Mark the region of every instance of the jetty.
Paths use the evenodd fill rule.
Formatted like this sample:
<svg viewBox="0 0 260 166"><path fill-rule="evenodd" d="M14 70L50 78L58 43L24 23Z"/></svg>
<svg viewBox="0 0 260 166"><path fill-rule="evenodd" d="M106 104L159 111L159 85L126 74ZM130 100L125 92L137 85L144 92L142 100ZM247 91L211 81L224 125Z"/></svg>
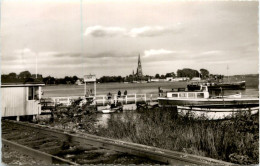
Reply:
<svg viewBox="0 0 260 166"><path fill-rule="evenodd" d="M151 95L143 94L138 94L134 93L136 94L129 94L124 96L118 97L117 95L113 95L109 100L107 96L108 95L102 95L90 96L94 98L94 104L98 106L104 106L110 103L117 103L119 102L123 104L135 104L138 102L153 102L157 101L157 97L156 96L152 97ZM67 97L51 97L47 98L49 99L54 103L52 104L57 105L61 104L67 106L71 105L72 102L78 99L83 99L86 97L84 96L69 96ZM46 97L45 99L47 99Z"/></svg>

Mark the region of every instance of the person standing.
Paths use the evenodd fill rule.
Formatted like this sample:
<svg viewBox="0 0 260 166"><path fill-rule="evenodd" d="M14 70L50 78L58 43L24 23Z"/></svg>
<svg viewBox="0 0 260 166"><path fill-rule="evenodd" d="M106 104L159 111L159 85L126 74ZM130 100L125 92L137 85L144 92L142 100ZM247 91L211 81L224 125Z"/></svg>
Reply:
<svg viewBox="0 0 260 166"><path fill-rule="evenodd" d="M121 91L119 89L118 94L118 98L122 97L121 96Z"/></svg>
<svg viewBox="0 0 260 166"><path fill-rule="evenodd" d="M124 93L124 97L128 96L127 95L127 90L125 90Z"/></svg>
<svg viewBox="0 0 260 166"><path fill-rule="evenodd" d="M108 103L111 104L112 102L111 97L112 99L112 94L109 92L107 95Z"/></svg>

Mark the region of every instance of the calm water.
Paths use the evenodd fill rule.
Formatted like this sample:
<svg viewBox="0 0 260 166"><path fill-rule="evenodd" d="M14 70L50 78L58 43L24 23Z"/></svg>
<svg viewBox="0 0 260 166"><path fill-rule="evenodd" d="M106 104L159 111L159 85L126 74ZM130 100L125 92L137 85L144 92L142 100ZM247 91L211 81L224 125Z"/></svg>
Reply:
<svg viewBox="0 0 260 166"><path fill-rule="evenodd" d="M128 91L128 94L135 94L133 93L142 94L147 94L148 96L152 93L153 97L157 97L158 95L158 87L160 87L165 91L163 92L168 91L172 89L173 88L186 88L187 84L187 82L156 82L152 83L109 83L97 84L97 95L105 95L109 92L116 95L119 89L122 93L126 90ZM84 94L84 85L79 86L77 85L57 85L53 86L47 86L43 87L44 94L43 97L56 97L77 96L83 96ZM225 95L234 94L238 92L240 92L245 96L258 96L259 94L258 83L258 78L253 79L251 77L250 80L246 80L247 82L247 89L245 90L235 90L225 91L224 93ZM99 114L98 117L98 125L108 126L107 125L107 121L111 118L111 114ZM92 84L87 84L87 89L94 89L94 85ZM124 117L124 112L122 113L117 113L117 115L112 114L115 116L119 116ZM133 110L133 115L135 114Z"/></svg>
<svg viewBox="0 0 260 166"><path fill-rule="evenodd" d="M158 95L158 87L160 87L165 91L163 92L168 91L172 89L173 88L186 88L187 84L187 82L157 82L152 83L107 83L97 84L97 95L105 95L109 92L113 94L118 94L116 93L120 90L122 94L126 90L127 90L128 94L132 94L136 93L139 94L153 94L154 97ZM52 86L44 86L43 89L44 93L43 97L56 97L77 96L83 96L84 94L84 85L56 85ZM224 91L225 95L231 94L235 94L237 92L241 92L243 96L244 95L251 95L258 96L258 84L257 84L249 86L247 84L247 89L245 90L234 90ZM94 85L92 84L87 84L87 89L94 89Z"/></svg>

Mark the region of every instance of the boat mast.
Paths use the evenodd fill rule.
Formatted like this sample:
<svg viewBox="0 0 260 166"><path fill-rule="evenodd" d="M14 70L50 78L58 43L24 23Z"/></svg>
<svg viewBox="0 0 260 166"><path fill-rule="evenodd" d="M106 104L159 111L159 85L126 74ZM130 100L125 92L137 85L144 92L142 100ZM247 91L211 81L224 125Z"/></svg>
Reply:
<svg viewBox="0 0 260 166"><path fill-rule="evenodd" d="M36 54L36 80L37 78L38 68L37 70L38 66L37 67L38 60L38 51Z"/></svg>
<svg viewBox="0 0 260 166"><path fill-rule="evenodd" d="M230 82L229 78L229 74L228 69L229 71L229 66L227 64L227 70L228 82Z"/></svg>

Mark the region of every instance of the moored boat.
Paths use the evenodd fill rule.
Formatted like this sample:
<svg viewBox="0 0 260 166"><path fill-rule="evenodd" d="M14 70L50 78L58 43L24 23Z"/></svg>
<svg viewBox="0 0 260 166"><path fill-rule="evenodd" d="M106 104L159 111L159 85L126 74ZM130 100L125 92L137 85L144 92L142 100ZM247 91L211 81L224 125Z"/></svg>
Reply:
<svg viewBox="0 0 260 166"><path fill-rule="evenodd" d="M109 105L108 105L99 112L106 113L111 113L123 111L123 106L122 105L118 103L118 105L113 104Z"/></svg>
<svg viewBox="0 0 260 166"><path fill-rule="evenodd" d="M199 90L201 85L205 85L208 86L209 91L212 90L221 90L219 89L224 90L242 90L246 89L246 82L244 81L239 81L241 82L224 83L202 83L194 82L192 83L187 85L188 90L192 91L197 90Z"/></svg>
<svg viewBox="0 0 260 166"><path fill-rule="evenodd" d="M210 96L207 86L201 86L200 90L198 91L170 91L166 92L166 96L164 97L160 97L156 98L158 99L159 106L170 107L175 106L200 105L213 105L211 104L226 105L231 104L236 105L257 104L259 104L259 99L257 98L242 98L241 94L234 95L228 96Z"/></svg>
<svg viewBox="0 0 260 166"><path fill-rule="evenodd" d="M196 118L199 117L203 117L207 119L211 119L215 120L220 119L228 119L236 116L240 114L248 113L249 115L253 115L259 112L259 104L254 104L238 105L234 105L230 104L232 105L205 105L199 106L201 105L193 106L177 106L178 112L180 115L191 116Z"/></svg>

